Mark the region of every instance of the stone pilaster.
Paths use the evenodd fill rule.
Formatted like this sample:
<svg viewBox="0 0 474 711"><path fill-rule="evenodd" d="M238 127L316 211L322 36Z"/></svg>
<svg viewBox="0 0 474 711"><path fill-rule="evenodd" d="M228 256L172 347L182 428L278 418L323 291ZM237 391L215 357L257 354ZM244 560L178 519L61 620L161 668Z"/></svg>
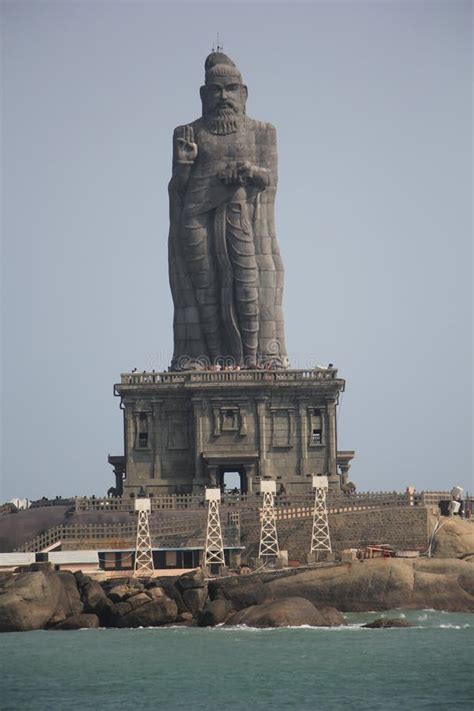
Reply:
<svg viewBox="0 0 474 711"><path fill-rule="evenodd" d="M152 477L155 479L160 479L162 475L162 469L161 465L162 459L163 435L163 421L162 406L163 400L159 399L152 399L152 441L151 441L153 457L152 472Z"/></svg>
<svg viewBox="0 0 474 711"><path fill-rule="evenodd" d="M203 421L205 413L205 402L201 399L193 399L194 434L195 469L195 483L199 484L204 483L205 472L203 470L202 454L204 446L203 443Z"/></svg>
<svg viewBox="0 0 474 711"><path fill-rule="evenodd" d="M299 475L304 476L306 472L305 470L308 457L308 437L307 418L308 414L307 411L308 403L307 399L300 399L298 402L298 417L299 421L298 425L300 434L299 443L300 447L299 456Z"/></svg>
<svg viewBox="0 0 474 711"><path fill-rule="evenodd" d="M258 447L260 470L259 472L261 477L266 476L268 472L267 451L267 438L266 425L267 403L267 398L262 398L257 401L257 411L258 433Z"/></svg>
<svg viewBox="0 0 474 711"><path fill-rule="evenodd" d="M336 399L327 400L327 419L328 423L327 432L328 475L330 484L335 485L339 485L339 478L337 470L337 445L336 422Z"/></svg>

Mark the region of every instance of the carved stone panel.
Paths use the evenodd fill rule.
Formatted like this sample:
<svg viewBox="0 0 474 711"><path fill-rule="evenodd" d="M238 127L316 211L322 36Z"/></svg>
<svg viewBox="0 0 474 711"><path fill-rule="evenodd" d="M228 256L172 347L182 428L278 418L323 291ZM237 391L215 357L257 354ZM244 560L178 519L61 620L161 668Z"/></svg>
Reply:
<svg viewBox="0 0 474 711"><path fill-rule="evenodd" d="M285 408L271 408L272 444L273 447L288 448L293 446L294 422L294 414L293 409Z"/></svg>
<svg viewBox="0 0 474 711"><path fill-rule="evenodd" d="M167 444L168 450L183 450L188 449L190 445L189 440L189 426L187 413L179 413L167 413L168 431Z"/></svg>
<svg viewBox="0 0 474 711"><path fill-rule="evenodd" d="M247 413L246 409L238 405L227 405L222 407L215 406L212 408L213 418L213 435L216 437L226 433L237 433L241 436L247 436Z"/></svg>

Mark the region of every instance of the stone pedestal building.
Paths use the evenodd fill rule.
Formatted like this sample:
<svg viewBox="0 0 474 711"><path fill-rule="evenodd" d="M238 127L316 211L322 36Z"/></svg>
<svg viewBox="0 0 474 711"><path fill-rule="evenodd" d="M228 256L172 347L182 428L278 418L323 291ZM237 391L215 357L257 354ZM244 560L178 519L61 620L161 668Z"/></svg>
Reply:
<svg viewBox="0 0 474 711"><path fill-rule="evenodd" d="M242 493L255 491L262 476L276 478L279 489L291 493L306 492L311 486L310 477L314 474L328 474L331 487L339 488L336 406L345 383L333 369L293 370L201 371L159 373L123 374L115 389L124 413L124 435L125 453L123 462L117 457L109 458L116 471L124 473L123 494L137 494L142 486L148 493L157 494L200 492L205 486L222 485L226 472L239 472Z"/></svg>

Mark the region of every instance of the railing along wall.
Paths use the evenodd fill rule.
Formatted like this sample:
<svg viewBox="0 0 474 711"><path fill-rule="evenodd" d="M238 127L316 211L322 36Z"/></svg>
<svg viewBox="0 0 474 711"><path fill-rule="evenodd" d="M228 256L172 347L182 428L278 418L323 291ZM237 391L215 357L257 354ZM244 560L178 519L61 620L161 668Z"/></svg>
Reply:
<svg viewBox="0 0 474 711"><path fill-rule="evenodd" d="M328 500L334 507L376 504L383 506L391 505L402 506L412 505L406 494L394 492L361 492L350 495L329 494ZM151 498L151 506L152 512L163 510L201 510L206 507L203 494L179 494L177 495L156 496ZM75 502L75 512L96 511L113 511L130 512L134 510L134 498L121 497L111 498L78 498ZM255 492L251 494L231 494L223 495L221 506L243 510L255 510L261 506L261 496ZM275 499L275 507L280 508L287 508L309 504L314 500L314 493L309 491L306 495L278 495ZM420 502L415 496L415 504Z"/></svg>
<svg viewBox="0 0 474 711"><path fill-rule="evenodd" d="M188 371L174 373L160 372L126 373L121 374L121 384L130 385L147 385L160 384L171 385L189 383L248 382L267 382L272 381L283 382L317 380L334 380L337 376L337 368L316 368L314 369L274 369L250 370Z"/></svg>
<svg viewBox="0 0 474 711"><path fill-rule="evenodd" d="M136 522L132 521L129 523L82 524L61 524L54 526L40 534L17 549L17 552L39 552L59 542L82 541L95 541L96 545L101 541L108 541L115 539L122 541L133 547L136 536ZM206 516L202 517L188 517L169 523L156 522L150 521L150 532L153 544L157 546L165 544L167 538L173 538L185 536L193 536L200 544L204 541ZM223 536L226 544L238 545L236 534L236 527L233 522L223 523Z"/></svg>

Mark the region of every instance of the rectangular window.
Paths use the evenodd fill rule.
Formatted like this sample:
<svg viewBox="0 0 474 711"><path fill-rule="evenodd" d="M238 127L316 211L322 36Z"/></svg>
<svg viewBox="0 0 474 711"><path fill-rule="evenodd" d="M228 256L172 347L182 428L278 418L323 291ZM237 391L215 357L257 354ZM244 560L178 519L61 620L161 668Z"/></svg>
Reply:
<svg viewBox="0 0 474 711"><path fill-rule="evenodd" d="M148 446L148 432L141 432L140 431L138 440L139 446L139 448L147 448Z"/></svg>
<svg viewBox="0 0 474 711"><path fill-rule="evenodd" d="M321 444L322 440L322 433L321 429L313 429L312 434L312 444Z"/></svg>

